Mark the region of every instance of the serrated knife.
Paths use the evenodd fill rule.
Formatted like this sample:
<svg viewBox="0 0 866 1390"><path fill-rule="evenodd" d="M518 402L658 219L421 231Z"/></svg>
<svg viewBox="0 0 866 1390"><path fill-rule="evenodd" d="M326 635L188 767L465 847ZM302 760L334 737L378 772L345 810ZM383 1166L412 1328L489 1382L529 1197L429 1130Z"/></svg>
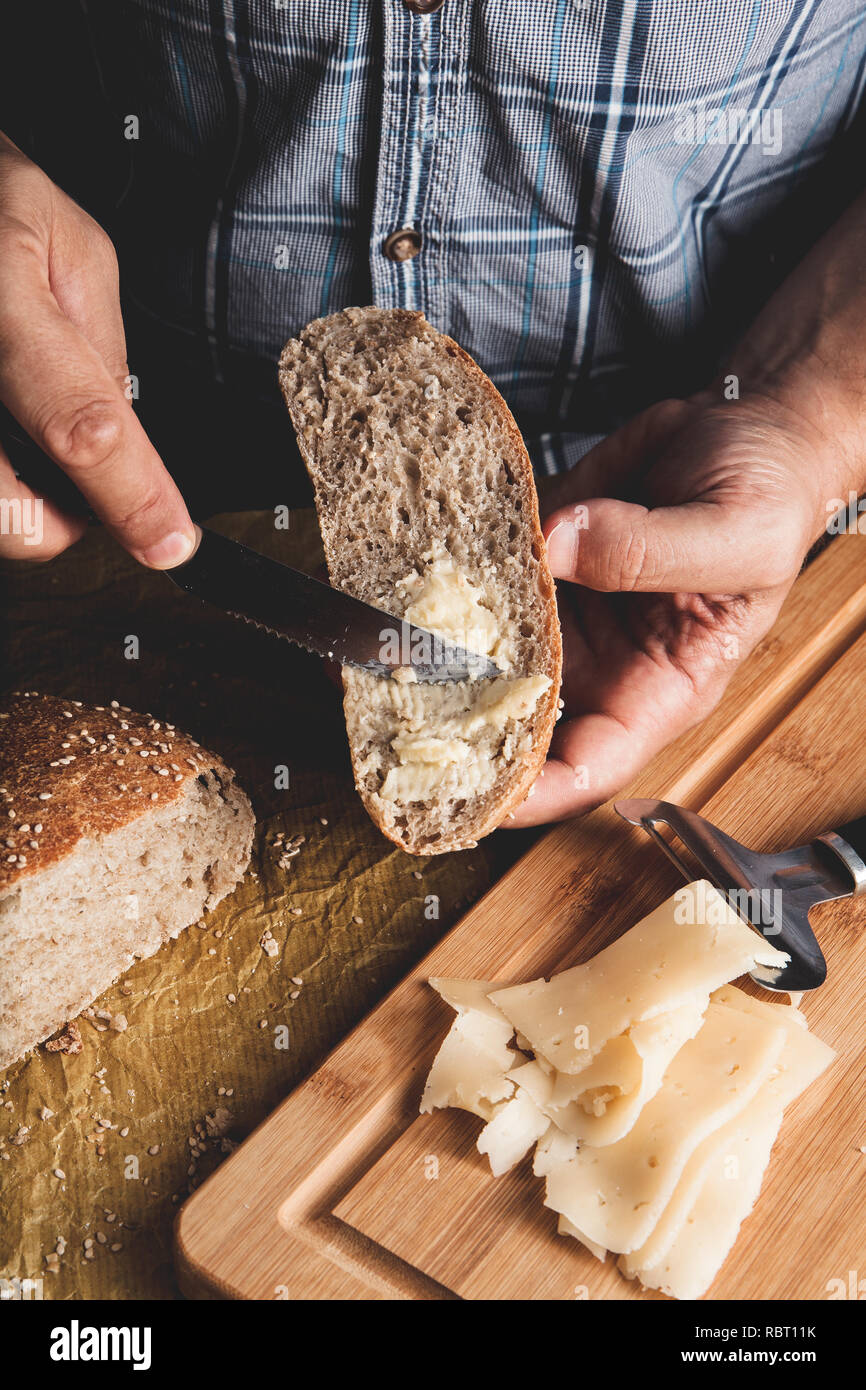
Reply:
<svg viewBox="0 0 866 1390"><path fill-rule="evenodd" d="M501 672L486 656L472 653L294 569L204 527L197 527L201 537L194 555L183 564L165 572L180 589L243 620L263 628L325 658L388 677L409 667L418 682L436 683L495 677Z"/></svg>

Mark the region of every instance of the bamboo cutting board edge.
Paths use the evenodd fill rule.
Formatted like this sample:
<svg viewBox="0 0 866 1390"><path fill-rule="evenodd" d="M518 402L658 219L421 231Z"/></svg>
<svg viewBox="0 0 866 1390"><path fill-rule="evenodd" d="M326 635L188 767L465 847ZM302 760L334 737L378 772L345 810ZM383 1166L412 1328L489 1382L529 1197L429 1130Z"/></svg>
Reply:
<svg viewBox="0 0 866 1390"><path fill-rule="evenodd" d="M419 1088L430 1059L429 1037L442 1035L442 1017L416 984L431 968L425 961L385 999L183 1207L176 1225L176 1259L182 1290L191 1297L446 1298L455 1295L333 1216L330 1208L414 1117ZM840 537L801 578L775 631L737 675L731 697L697 734L686 737L669 756L670 777L661 783L661 757L646 774L671 797L699 806L829 667L866 622L866 547ZM552 858L555 871L545 883L547 899L574 888L576 852L604 839L613 812L604 807L590 818L551 830L435 948L432 957L448 956L450 944L464 939L476 918L500 917L506 931L485 944L491 964L506 958L508 940L519 953L519 918L527 915L521 899L528 893L536 916L540 896L536 865ZM394 1051L394 1085L379 1088L372 1113L368 1105L376 1086L376 1064L349 1085L339 1071L341 1054L369 1040L376 1045L376 1021L390 1004L402 1042ZM303 1173L283 1156L293 1151L283 1131L300 1100L305 1108ZM658 853L647 846L634 849L646 865L648 882L658 878ZM602 882L602 896L622 893L608 864L609 882ZM403 1044L414 1028L418 1042L411 1054ZM562 922L549 939L554 944L563 937Z"/></svg>

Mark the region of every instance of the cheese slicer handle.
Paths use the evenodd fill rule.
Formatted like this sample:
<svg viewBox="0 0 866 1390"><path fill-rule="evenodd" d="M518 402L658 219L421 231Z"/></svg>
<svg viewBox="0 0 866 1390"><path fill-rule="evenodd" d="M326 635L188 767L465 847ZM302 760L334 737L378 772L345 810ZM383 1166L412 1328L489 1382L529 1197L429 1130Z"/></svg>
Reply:
<svg viewBox="0 0 866 1390"><path fill-rule="evenodd" d="M857 896L866 893L866 817L861 817L840 827L836 830L817 836L817 840L827 846L845 865L854 880L853 896Z"/></svg>

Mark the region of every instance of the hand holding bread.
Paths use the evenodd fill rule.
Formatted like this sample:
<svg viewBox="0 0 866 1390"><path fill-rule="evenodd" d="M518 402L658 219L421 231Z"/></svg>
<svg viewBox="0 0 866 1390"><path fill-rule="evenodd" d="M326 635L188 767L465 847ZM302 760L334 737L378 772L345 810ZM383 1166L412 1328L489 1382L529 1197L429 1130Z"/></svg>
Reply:
<svg viewBox="0 0 866 1390"><path fill-rule="evenodd" d="M826 522L819 480L827 451L801 435L779 405L767 399L720 404L706 395L687 401L667 401L651 407L590 451L571 472L557 479L545 499L547 551L557 585L564 646L564 715L535 795L518 810L514 824L529 825L581 814L621 791L664 746L709 715L738 666L772 626L808 550Z"/></svg>

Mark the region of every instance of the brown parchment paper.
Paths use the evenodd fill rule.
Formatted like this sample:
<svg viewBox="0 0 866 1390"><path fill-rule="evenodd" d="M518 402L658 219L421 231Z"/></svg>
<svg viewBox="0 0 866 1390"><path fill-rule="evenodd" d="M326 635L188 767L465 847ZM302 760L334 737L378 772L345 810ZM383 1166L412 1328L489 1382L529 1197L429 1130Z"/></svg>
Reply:
<svg viewBox="0 0 866 1390"><path fill-rule="evenodd" d="M370 823L352 787L339 695L315 657L180 594L166 577L139 568L95 526L75 548L46 565L5 564L0 575L5 626L3 684L102 703L112 698L176 723L234 766L258 817L252 864L244 881L215 911L135 968L94 1004L99 1012L125 1015L129 1027L117 1033L97 1014L79 1019L84 1048L76 1057L38 1050L0 1076L0 1277L41 1279L45 1299L176 1297L171 1258L171 1224L182 1201L486 888L525 843L524 835L499 834L471 852L417 860L389 844ZM287 531L276 528L272 512L218 517L214 528L308 571L322 560L314 514L292 513ZM306 840L282 867L277 833ZM275 786L279 767L288 768L289 789ZM260 944L267 930L276 944L269 955Z"/></svg>

